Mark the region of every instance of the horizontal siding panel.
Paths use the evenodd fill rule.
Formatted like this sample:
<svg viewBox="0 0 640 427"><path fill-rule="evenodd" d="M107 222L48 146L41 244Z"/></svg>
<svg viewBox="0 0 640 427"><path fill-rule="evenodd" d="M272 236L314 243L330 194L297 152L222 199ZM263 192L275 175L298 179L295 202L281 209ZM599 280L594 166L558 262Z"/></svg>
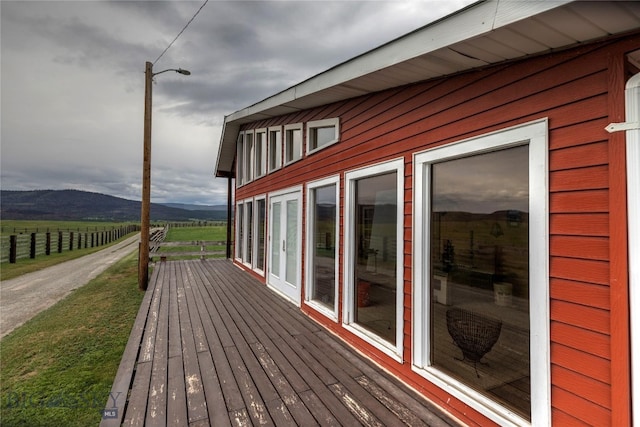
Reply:
<svg viewBox="0 0 640 427"><path fill-rule="evenodd" d="M398 110L407 110L423 105L426 99L431 99L439 91L434 86L442 85L444 81L438 81L419 85L415 85L399 89L395 89L379 93L373 96L365 102L342 116L341 130L352 135L357 135L358 130L352 131L354 128L359 127L361 131L370 127L378 124L398 114ZM478 77L468 76L465 78L473 80ZM441 94L447 93L445 88Z"/></svg>
<svg viewBox="0 0 640 427"><path fill-rule="evenodd" d="M558 235L554 235L550 237L550 256L556 256L570 258L592 259L593 260L608 261L609 257L609 239L604 237L570 236Z"/></svg>
<svg viewBox="0 0 640 427"><path fill-rule="evenodd" d="M576 303L606 310L610 309L610 287L599 285L555 278L551 278L550 283L550 295L552 299Z"/></svg>
<svg viewBox="0 0 640 427"><path fill-rule="evenodd" d="M550 273L551 277L578 281L605 285L609 283L609 266L608 262L589 260L584 260L569 258L552 257L550 261Z"/></svg>
<svg viewBox="0 0 640 427"><path fill-rule="evenodd" d="M605 213L609 211L609 195L607 190L592 190L594 191L584 190L586 191L564 192L554 193L550 194L550 213Z"/></svg>
<svg viewBox="0 0 640 427"><path fill-rule="evenodd" d="M610 342L610 336L608 335L586 330L578 327L559 322L551 321L551 338L553 341L571 348L609 360L611 359Z"/></svg>
<svg viewBox="0 0 640 427"><path fill-rule="evenodd" d="M564 127L551 129L549 133L549 150L555 150L599 142L606 139L603 135L604 128L608 125L610 121L606 113L604 117L593 118L587 122L581 122Z"/></svg>
<svg viewBox="0 0 640 427"><path fill-rule="evenodd" d="M550 233L553 235L569 235L580 236L605 237L609 235L609 218L607 214L597 214L552 214L550 217Z"/></svg>
<svg viewBox="0 0 640 427"><path fill-rule="evenodd" d="M549 166L550 170L557 171L567 169L572 169L582 167L595 166L608 164L608 146L607 142L602 141L596 143L560 149L551 151L549 157ZM603 128L601 133L605 132ZM603 134L602 137L607 137Z"/></svg>
<svg viewBox="0 0 640 427"><path fill-rule="evenodd" d="M557 171L551 171L549 176L550 182L549 184L551 192L600 189L607 189L609 181L609 171L607 166L595 166L576 169Z"/></svg>
<svg viewBox="0 0 640 427"><path fill-rule="evenodd" d="M611 365L609 360L602 358L570 348L552 341L551 346L551 363L582 374L607 384L611 384Z"/></svg>
<svg viewBox="0 0 640 427"><path fill-rule="evenodd" d="M455 108L443 110L436 106L428 106L429 110L441 111L432 116L416 120L412 117L402 117L379 129L373 129L375 133L384 133L383 139L392 139L397 141L408 138L419 133L429 132L427 141L439 141L452 137L452 130L450 126L455 126L456 132L464 130L468 132L483 133L489 130L479 125L502 127L506 126L505 118L509 118L513 121L523 121L532 119L532 116L550 115L562 105L566 105L563 98L564 92L572 89L562 87L521 99L516 102L508 103L501 97L497 98L501 100L501 104L496 104L496 98L493 93L482 102L478 99ZM585 110L581 120L588 120L593 114L594 110ZM577 110L572 107L572 115L576 116ZM373 139L370 135L367 140ZM363 138L364 134L358 138Z"/></svg>
<svg viewBox="0 0 640 427"><path fill-rule="evenodd" d="M550 316L552 320L579 327L588 330L604 334L610 334L610 317L608 311L587 306L556 300L552 300L551 305Z"/></svg>
<svg viewBox="0 0 640 427"><path fill-rule="evenodd" d="M472 130L478 130L478 123L491 123L495 124L503 122L505 117L524 117L536 112L550 111L561 105L571 104L606 92L606 73L599 73L576 79L576 69L564 69L564 73L554 69L549 75L541 73L529 80L521 80L512 85L505 85L505 80L510 78L510 73L497 73L493 80L488 78L469 88L450 88L448 83L437 89L447 88L447 96L437 99L439 93L429 93L432 103L425 99L418 99L423 104L411 105L403 105L403 109L398 109L395 117L383 116L384 123L377 121L365 122L366 130L354 129L344 134L345 139L355 138L357 144L372 140L380 135L400 132L409 127L415 132L424 131L451 124ZM594 115L594 109L584 110L583 122ZM462 122L461 118L472 119L467 128ZM509 106L508 113L501 111L504 106ZM572 97L568 99L568 94L580 94ZM561 77L562 81L550 82ZM554 83L558 84L554 87L550 87ZM603 107L607 108L605 100ZM575 117L577 110L572 113Z"/></svg>
<svg viewBox="0 0 640 427"><path fill-rule="evenodd" d="M553 406L575 417L582 421L594 426L606 426L611 424L611 411L593 403L574 394L566 391L556 386L552 386L552 398Z"/></svg>
<svg viewBox="0 0 640 427"><path fill-rule="evenodd" d="M556 365L552 366L551 377L552 375L554 385L572 394L577 395L592 403L609 410L611 409L611 389L610 385L598 381L584 376Z"/></svg>
<svg viewBox="0 0 640 427"><path fill-rule="evenodd" d="M588 427L593 425L588 423L587 423L576 418L556 408L552 408L552 426L573 427Z"/></svg>

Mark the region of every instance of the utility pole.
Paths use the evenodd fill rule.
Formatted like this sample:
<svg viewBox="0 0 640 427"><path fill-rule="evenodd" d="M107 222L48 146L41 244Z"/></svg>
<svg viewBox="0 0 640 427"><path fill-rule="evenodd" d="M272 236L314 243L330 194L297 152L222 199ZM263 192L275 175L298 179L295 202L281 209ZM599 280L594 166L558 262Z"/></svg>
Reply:
<svg viewBox="0 0 640 427"><path fill-rule="evenodd" d="M143 150L142 196L141 205L141 235L139 247L138 274L138 286L140 290L146 290L148 285L149 273L149 251L150 229L150 203L151 181L151 133L152 111L152 85L154 76L169 71L174 71L183 75L191 75L189 71L182 69L168 69L155 73L153 71L153 64L147 61L145 65L145 98L144 121Z"/></svg>
<svg viewBox="0 0 640 427"><path fill-rule="evenodd" d="M148 283L150 224L150 199L151 177L151 132L152 110L152 92L153 70L153 64L147 61L145 68L145 96L144 119L143 152L142 195L141 208L141 238L139 247L138 284L140 290L146 290Z"/></svg>

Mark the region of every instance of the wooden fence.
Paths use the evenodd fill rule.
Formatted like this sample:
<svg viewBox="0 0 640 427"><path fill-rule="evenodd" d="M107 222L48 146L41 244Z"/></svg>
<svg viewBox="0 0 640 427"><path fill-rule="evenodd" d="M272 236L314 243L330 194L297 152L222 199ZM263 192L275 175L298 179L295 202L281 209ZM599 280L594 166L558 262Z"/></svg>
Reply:
<svg viewBox="0 0 640 427"><path fill-rule="evenodd" d="M95 230L78 231L66 230L25 233L2 236L0 242L0 262L14 263L22 259L34 259L39 256L86 248L91 248L106 245L121 238L130 233L141 230L139 225L131 224L99 231Z"/></svg>
<svg viewBox="0 0 640 427"><path fill-rule="evenodd" d="M226 220L203 220L201 221L175 222L167 223L166 225L174 228L179 227L201 227L222 226L226 226L227 223Z"/></svg>
<svg viewBox="0 0 640 427"><path fill-rule="evenodd" d="M181 259L188 258L192 258L196 257L202 259L209 257L224 257L226 253L226 242L222 241L192 241L188 242L163 242L155 243L156 249L150 253L150 257L157 260L164 261L170 258L180 257Z"/></svg>

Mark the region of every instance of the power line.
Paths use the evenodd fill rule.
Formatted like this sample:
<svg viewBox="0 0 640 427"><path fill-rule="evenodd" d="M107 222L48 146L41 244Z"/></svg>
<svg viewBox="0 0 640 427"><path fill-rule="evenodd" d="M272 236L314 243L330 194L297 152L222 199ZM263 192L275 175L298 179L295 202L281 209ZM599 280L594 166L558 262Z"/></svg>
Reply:
<svg viewBox="0 0 640 427"><path fill-rule="evenodd" d="M205 0L204 2L189 21L187 23L184 27L159 56L153 63L153 65L162 57L187 28L199 13L208 2L210 0Z"/></svg>

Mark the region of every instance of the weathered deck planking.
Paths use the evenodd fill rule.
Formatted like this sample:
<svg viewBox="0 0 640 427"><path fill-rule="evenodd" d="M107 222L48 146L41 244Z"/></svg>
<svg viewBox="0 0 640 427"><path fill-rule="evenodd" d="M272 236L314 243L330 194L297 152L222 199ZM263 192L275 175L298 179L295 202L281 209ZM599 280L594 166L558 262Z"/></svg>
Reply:
<svg viewBox="0 0 640 427"><path fill-rule="evenodd" d="M138 425L214 426L287 425L356 426L410 425L451 426L455 422L414 392L339 341L286 301L226 259L163 262L157 264L124 354L112 391L101 426Z"/></svg>

